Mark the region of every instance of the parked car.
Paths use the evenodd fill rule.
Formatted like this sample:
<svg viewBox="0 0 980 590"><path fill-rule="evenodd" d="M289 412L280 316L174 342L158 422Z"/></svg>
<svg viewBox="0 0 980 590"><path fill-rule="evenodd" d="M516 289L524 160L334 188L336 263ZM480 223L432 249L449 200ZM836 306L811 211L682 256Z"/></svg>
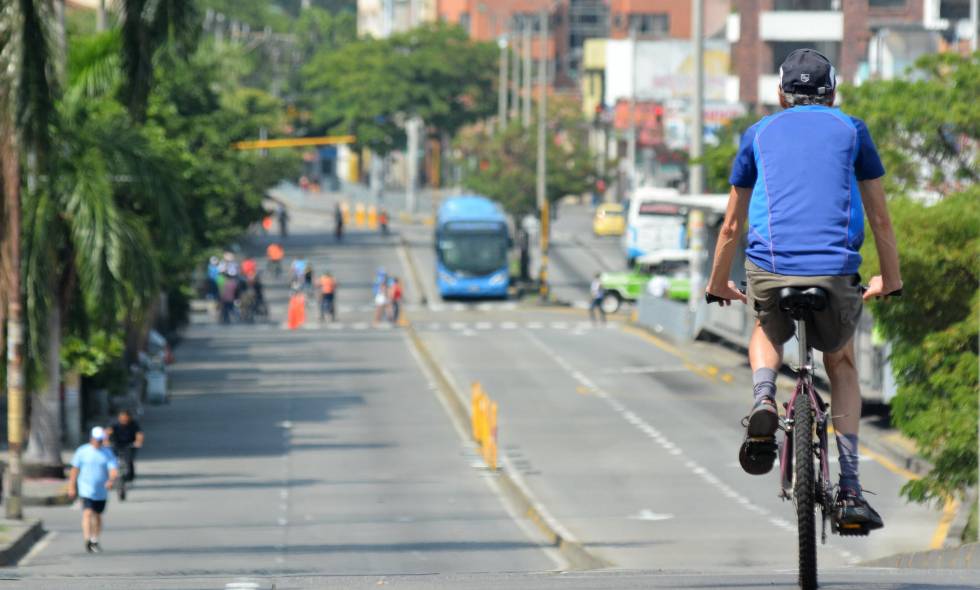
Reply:
<svg viewBox="0 0 980 590"><path fill-rule="evenodd" d="M645 292L686 302L690 295L689 250L660 250L638 258L633 268L625 271L607 272L601 274L600 279L604 292L601 306L606 313L616 313L625 301L635 301Z"/></svg>
<svg viewBox="0 0 980 590"><path fill-rule="evenodd" d="M601 203L596 208L593 220L593 231L596 236L622 236L626 227L626 219L624 207L618 203Z"/></svg>

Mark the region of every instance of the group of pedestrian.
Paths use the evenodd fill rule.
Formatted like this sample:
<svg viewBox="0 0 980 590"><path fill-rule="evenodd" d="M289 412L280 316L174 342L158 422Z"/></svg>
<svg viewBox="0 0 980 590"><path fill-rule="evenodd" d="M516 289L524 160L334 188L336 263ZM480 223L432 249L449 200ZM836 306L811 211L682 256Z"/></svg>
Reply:
<svg viewBox="0 0 980 590"><path fill-rule="evenodd" d="M89 553L101 553L100 538L102 528L102 516L106 508L110 491L120 478L120 457L123 461L123 471L126 482L132 482L135 478L135 451L144 445L144 435L140 426L127 410L121 410L113 424L107 428L96 426L91 429L89 442L79 447L72 456L68 491L69 497L76 500L82 509L82 529L85 550Z"/></svg>
<svg viewBox="0 0 980 590"><path fill-rule="evenodd" d="M249 257L239 262L232 252L226 251L221 258L214 256L210 258L208 266L208 297L216 303L221 324L230 324L233 319L250 321L257 314L265 313L264 289L256 261Z"/></svg>
<svg viewBox="0 0 980 590"><path fill-rule="evenodd" d="M383 268L379 268L377 274L374 285L374 301L375 309L374 324L379 324L383 321L387 321L397 325L400 318L401 305L403 300L403 290L401 280L397 277L389 276Z"/></svg>

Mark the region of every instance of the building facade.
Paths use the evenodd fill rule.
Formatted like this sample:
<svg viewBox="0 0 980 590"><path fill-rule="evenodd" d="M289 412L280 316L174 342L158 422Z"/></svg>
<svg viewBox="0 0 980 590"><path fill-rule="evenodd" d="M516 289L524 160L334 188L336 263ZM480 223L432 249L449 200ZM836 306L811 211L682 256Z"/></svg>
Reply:
<svg viewBox="0 0 980 590"><path fill-rule="evenodd" d="M733 13L728 17L727 36L732 45L732 62L739 81L739 99L759 111L778 104L778 67L789 53L798 48L811 47L825 54L836 67L839 82L859 82L870 77L887 77L898 74L919 55L942 48L944 44L958 46L964 38L969 39L969 31L964 32L964 24L968 25L969 0L733 0Z"/></svg>

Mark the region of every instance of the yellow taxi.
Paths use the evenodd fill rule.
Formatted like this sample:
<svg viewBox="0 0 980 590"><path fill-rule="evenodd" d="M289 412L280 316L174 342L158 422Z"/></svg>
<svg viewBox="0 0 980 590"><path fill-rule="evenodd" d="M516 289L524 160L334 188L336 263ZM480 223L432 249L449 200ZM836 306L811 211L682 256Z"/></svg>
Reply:
<svg viewBox="0 0 980 590"><path fill-rule="evenodd" d="M619 236L624 233L626 225L625 212L623 206L618 203L602 203L597 206L593 221L593 231L596 236Z"/></svg>

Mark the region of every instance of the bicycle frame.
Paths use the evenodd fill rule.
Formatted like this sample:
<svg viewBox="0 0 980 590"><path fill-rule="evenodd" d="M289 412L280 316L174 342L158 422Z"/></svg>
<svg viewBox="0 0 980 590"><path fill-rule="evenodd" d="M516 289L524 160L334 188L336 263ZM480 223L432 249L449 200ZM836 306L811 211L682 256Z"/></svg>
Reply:
<svg viewBox="0 0 980 590"><path fill-rule="evenodd" d="M826 524L832 510L833 498L829 464L828 425L830 418L829 406L815 390L813 383L813 352L807 341L806 324L804 318L794 318L796 322L800 364L797 368L797 384L787 406L786 418L782 420L780 426L785 435L780 455L780 464L781 484L780 497L787 500L793 499L794 471L793 467L792 430L794 422L794 404L798 395L806 395L809 400L809 407L814 416L814 423L816 431L816 446L815 450L820 466L816 484L815 499L821 508L823 526L821 538L822 543L826 543Z"/></svg>

